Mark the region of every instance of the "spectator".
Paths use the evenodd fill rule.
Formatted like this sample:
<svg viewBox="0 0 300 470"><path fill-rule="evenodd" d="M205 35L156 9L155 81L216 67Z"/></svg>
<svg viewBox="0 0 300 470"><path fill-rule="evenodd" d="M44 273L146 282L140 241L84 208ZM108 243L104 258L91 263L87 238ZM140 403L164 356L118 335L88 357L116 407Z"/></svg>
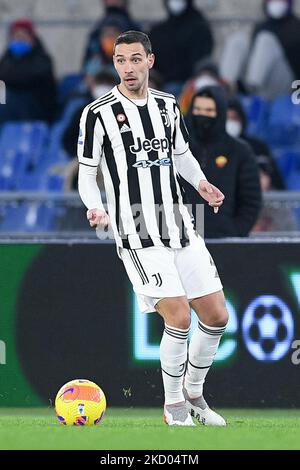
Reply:
<svg viewBox="0 0 300 470"><path fill-rule="evenodd" d="M67 191L77 190L78 186L78 168L77 147L79 128L79 124L82 113L86 105L99 98L111 90L112 87L116 84L115 77L107 68L98 74L91 80L90 76L87 82L87 91L85 95L85 102L80 107L76 109L71 119L69 124L64 133L62 141L65 150L71 159L64 171L65 175L65 181L64 190ZM103 181L102 174L99 172L98 179L98 184L100 188L103 188Z"/></svg>
<svg viewBox="0 0 300 470"><path fill-rule="evenodd" d="M84 74L88 76L94 76L100 72L104 68L110 68L111 72L115 74L117 79L117 75L113 65L113 56L114 44L117 38L122 32L123 28L122 23L117 17L112 16L106 18L102 23L101 31L100 31L98 39L98 49L87 61L84 68Z"/></svg>
<svg viewBox="0 0 300 470"><path fill-rule="evenodd" d="M213 39L210 25L201 12L196 9L193 5L193 0L164 0L164 4L169 16L165 21L153 27L150 33L150 37L156 58L155 67L161 74L165 82L165 89L170 92L174 92L178 96L184 83L193 75L195 65L198 61L211 55L213 47Z"/></svg>
<svg viewBox="0 0 300 470"><path fill-rule="evenodd" d="M220 69L221 76L229 83L232 89L236 89L238 80L242 82L243 88L264 98L271 99L281 95L289 94L291 89L291 83L300 76L300 59L299 55L300 43L300 19L293 14L293 0L263 0L263 7L267 20L255 26L254 31L248 34L240 31L233 34L226 43L221 60Z"/></svg>
<svg viewBox="0 0 300 470"><path fill-rule="evenodd" d="M224 90L220 87L204 87L194 97L191 108L187 118L187 122L191 138L191 147L193 154L200 164L207 178L225 194L224 204L217 215L212 212L209 207L204 206L205 222L204 233L207 238L230 237L244 237L248 235L258 216L261 205L261 191L259 181L258 170L253 153L247 143L227 135L225 127L226 123L227 102ZM187 183L183 182L186 192L187 202L192 203L194 215L197 215L195 204L201 203L201 199L194 189Z"/></svg>
<svg viewBox="0 0 300 470"><path fill-rule="evenodd" d="M0 80L4 81L6 85L6 105L1 107L0 121L3 122L9 120L43 120L51 122L54 119L56 110L56 87L54 78L51 58L46 52L37 34L31 21L27 19L21 19L12 23L10 29L8 46L3 56L0 60Z"/></svg>
<svg viewBox="0 0 300 470"><path fill-rule="evenodd" d="M193 98L197 91L206 86L211 86L224 85L220 77L217 65L212 61L210 59L206 60L205 59L195 66L195 72L193 78L187 81L183 89L179 99L179 103L181 111L185 116L190 108L191 102Z"/></svg>
<svg viewBox="0 0 300 470"><path fill-rule="evenodd" d="M229 101L228 106L226 128L228 134L236 138L241 138L249 144L257 158L257 163L263 162L267 162L268 165L272 188L278 190L282 190L286 189L285 184L278 168L276 161L272 155L268 146L264 141L253 136L249 136L247 133L247 118L240 101L236 98L231 98Z"/></svg>
<svg viewBox="0 0 300 470"><path fill-rule="evenodd" d="M63 146L69 156L73 158L77 155L77 146L79 127L79 123L82 112L86 105L99 98L109 91L116 84L115 75L111 73L110 69L103 69L102 72L98 73L95 77L86 79L87 86L87 90L84 96L85 102L77 109L76 109L70 121L69 125L66 129L63 136Z"/></svg>
<svg viewBox="0 0 300 470"><path fill-rule="evenodd" d="M85 69L86 65L90 60L92 58L99 54L100 54L100 48L99 39L101 36L102 28L107 26L107 20L117 22L122 33L123 32L129 30L140 30L140 26L132 19L128 11L128 0L101 0L101 3L103 3L105 8L105 13L104 17L100 20L90 35L88 41L84 57L83 68ZM110 42L107 39L107 44ZM112 47L107 45L107 48Z"/></svg>

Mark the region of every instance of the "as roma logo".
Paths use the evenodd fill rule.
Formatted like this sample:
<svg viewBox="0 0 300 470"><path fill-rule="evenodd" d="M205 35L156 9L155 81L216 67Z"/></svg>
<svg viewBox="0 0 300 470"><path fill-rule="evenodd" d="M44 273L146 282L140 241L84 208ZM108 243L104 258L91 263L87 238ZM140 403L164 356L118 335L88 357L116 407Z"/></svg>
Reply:
<svg viewBox="0 0 300 470"><path fill-rule="evenodd" d="M218 156L215 160L216 164L218 168L222 168L226 166L228 162L228 161L227 157L223 156Z"/></svg>
<svg viewBox="0 0 300 470"><path fill-rule="evenodd" d="M123 122L126 120L126 116L123 114L118 114L116 118L118 122L122 123Z"/></svg>

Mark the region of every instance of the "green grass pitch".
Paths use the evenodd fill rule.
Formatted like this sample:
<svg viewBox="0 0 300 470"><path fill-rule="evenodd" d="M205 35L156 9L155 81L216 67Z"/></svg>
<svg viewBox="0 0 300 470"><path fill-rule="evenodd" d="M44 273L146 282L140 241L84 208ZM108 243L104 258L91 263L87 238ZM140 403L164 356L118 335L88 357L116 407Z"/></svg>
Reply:
<svg viewBox="0 0 300 470"><path fill-rule="evenodd" d="M109 409L102 423L95 427L67 427L58 423L53 410L49 409L36 409L0 408L0 449L43 449L52 449L139 450L184 450L229 449L300 449L300 410L247 410L243 409L219 410L227 420L228 426L224 428L198 426L193 428L183 427L168 427L162 422L162 409Z"/></svg>

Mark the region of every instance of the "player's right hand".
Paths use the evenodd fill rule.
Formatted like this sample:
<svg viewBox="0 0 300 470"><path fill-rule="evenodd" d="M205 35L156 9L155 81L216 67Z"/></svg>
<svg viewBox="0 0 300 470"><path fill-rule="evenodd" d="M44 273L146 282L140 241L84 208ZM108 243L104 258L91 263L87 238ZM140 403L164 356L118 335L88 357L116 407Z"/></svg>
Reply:
<svg viewBox="0 0 300 470"><path fill-rule="evenodd" d="M94 208L96 209L89 209L87 212L87 218L89 222L91 227L95 227L99 226L105 228L107 228L110 222L109 216L108 215L105 211L101 210Z"/></svg>

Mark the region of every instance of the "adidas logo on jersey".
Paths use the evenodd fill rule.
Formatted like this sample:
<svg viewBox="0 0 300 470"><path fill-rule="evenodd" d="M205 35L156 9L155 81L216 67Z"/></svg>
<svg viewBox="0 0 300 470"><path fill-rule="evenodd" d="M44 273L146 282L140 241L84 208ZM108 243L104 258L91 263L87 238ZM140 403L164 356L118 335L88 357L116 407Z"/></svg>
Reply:
<svg viewBox="0 0 300 470"><path fill-rule="evenodd" d="M164 152L164 151L169 150L170 146L169 141L167 138L160 139L156 138L151 139L153 140L146 139L142 141L140 137L137 138L137 143L134 145L130 146L130 151L133 153L138 153L142 151L144 151L148 153L151 151L158 151L160 150Z"/></svg>
<svg viewBox="0 0 300 470"><path fill-rule="evenodd" d="M131 131L130 127L126 124L123 124L123 125L120 130L120 133L123 133Z"/></svg>

